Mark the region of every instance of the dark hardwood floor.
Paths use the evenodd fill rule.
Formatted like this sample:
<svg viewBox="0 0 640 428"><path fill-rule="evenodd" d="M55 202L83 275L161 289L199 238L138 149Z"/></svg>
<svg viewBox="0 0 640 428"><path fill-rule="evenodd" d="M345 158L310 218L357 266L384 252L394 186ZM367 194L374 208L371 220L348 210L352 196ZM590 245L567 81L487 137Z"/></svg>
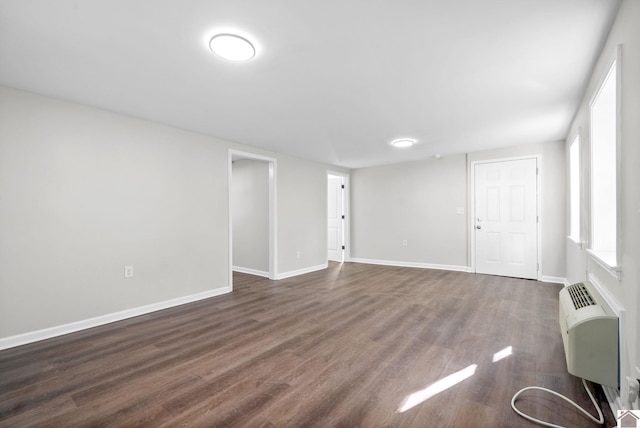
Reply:
<svg viewBox="0 0 640 428"><path fill-rule="evenodd" d="M517 279L434 270L331 263L327 270L275 282L243 274L235 274L233 293L60 337L0 352L0 427L40 426L53 427L119 426L380 427L518 427L537 426L516 415L509 406L512 395L524 386L539 385L564 393L587 409L592 407L579 379L567 374L557 317L559 285ZM520 408L539 418L572 427L598 426L554 397L532 391L518 402ZM510 346L513 352L496 361L496 354ZM610 410L606 406L607 426L616 425Z"/></svg>

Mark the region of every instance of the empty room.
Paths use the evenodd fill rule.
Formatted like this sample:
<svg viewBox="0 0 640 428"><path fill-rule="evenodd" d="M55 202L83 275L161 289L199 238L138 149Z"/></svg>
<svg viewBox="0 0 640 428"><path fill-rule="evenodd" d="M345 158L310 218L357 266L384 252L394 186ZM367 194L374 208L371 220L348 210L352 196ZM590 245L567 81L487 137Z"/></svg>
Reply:
<svg viewBox="0 0 640 428"><path fill-rule="evenodd" d="M0 5L0 427L464 427L615 427L640 421L640 291L640 0L259 1L203 0L1 0Z"/></svg>

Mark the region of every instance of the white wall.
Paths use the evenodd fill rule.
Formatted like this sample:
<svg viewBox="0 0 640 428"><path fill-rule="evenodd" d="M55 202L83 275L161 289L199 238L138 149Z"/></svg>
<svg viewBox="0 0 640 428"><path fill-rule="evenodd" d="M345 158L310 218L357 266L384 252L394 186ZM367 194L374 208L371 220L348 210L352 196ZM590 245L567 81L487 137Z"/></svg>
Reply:
<svg viewBox="0 0 640 428"><path fill-rule="evenodd" d="M189 296L226 290L229 283L228 152L230 148L277 158L278 250L277 276L285 276L326 266L326 165L252 149L213 138L96 109L0 86L0 344L10 345L16 336ZM124 280L124 265L134 265L134 278Z"/></svg>
<svg viewBox="0 0 640 428"><path fill-rule="evenodd" d="M277 167L278 195L277 193L278 231L278 277L282 277L312 269L319 269L327 266L327 166L313 162L300 160L279 154ZM334 166L334 170L342 171Z"/></svg>
<svg viewBox="0 0 640 428"><path fill-rule="evenodd" d="M233 239L233 266L243 271L256 272L268 277L269 269L269 166L267 162L249 159L238 159L233 162L231 194Z"/></svg>
<svg viewBox="0 0 640 428"><path fill-rule="evenodd" d="M352 172L351 179L352 186L351 201L352 222L351 239L352 243L351 254L353 259L363 261L391 262L402 265L440 266L455 269L464 269L468 266L467 235L467 192L466 155L457 155L438 159L359 169ZM458 206L464 208L465 213L461 215L456 214ZM407 240L407 245L403 246L403 240Z"/></svg>
<svg viewBox="0 0 640 428"><path fill-rule="evenodd" d="M621 372L622 378L629 376L640 379L640 349L638 308L640 308L640 276L639 272L640 248L640 170L638 166L640 159L640 81L640 16L640 2L633 0L624 0L621 6L615 22L589 82L588 87L568 136L567 147L575 134L579 131L581 137L583 190L581 207L583 215L582 222L583 240L589 241L589 208L590 144L589 103L611 59L618 44L622 44L622 57L620 65L622 76L621 124L622 224L622 278L619 282L615 277L602 268L579 246L570 241L567 246L567 259L573 262L568 265L568 277L571 282L585 279L591 274L606 290L625 311L624 335L621 347L623 351Z"/></svg>
<svg viewBox="0 0 640 428"><path fill-rule="evenodd" d="M352 172L352 255L355 260L385 262L401 265L418 265L462 270L469 269L468 202L468 165L475 161L536 155L541 155L542 193L541 207L542 221L542 277L561 281L565 276L565 156L564 141L546 143L523 145L442 158L387 166L359 169ZM464 208L464 215L456 215L458 207ZM408 246L401 245L406 238Z"/></svg>

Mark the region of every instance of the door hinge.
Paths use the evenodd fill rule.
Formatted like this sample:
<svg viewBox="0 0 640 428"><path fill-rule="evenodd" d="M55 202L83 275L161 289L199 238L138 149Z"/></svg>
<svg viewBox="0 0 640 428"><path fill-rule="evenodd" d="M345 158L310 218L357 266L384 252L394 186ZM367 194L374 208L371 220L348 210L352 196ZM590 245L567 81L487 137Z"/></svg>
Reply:
<svg viewBox="0 0 640 428"><path fill-rule="evenodd" d="M536 175L539 175L539 169L540 168L536 167Z"/></svg>
<svg viewBox="0 0 640 428"><path fill-rule="evenodd" d="M345 246L343 244L342 246L342 250L345 250Z"/></svg>
<svg viewBox="0 0 640 428"><path fill-rule="evenodd" d="M345 215L342 215L341 218L344 219L345 219Z"/></svg>
<svg viewBox="0 0 640 428"><path fill-rule="evenodd" d="M345 187L344 183L343 185L342 183L341 188L344 189Z"/></svg>

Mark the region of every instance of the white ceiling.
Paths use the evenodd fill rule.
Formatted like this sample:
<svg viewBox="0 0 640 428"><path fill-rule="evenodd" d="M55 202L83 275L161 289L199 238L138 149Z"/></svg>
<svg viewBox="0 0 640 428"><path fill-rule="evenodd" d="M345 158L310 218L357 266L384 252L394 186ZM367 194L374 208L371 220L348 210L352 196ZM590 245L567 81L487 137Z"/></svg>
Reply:
<svg viewBox="0 0 640 428"><path fill-rule="evenodd" d="M620 2L609 0L215 0L1 0L0 5L0 84L37 92L261 148L346 167L363 167L520 144L564 139L595 61ZM257 56L248 63L229 63L209 52L208 41L215 33L232 31L250 39L256 44ZM398 137L415 137L419 143L411 149L394 149L387 143Z"/></svg>

